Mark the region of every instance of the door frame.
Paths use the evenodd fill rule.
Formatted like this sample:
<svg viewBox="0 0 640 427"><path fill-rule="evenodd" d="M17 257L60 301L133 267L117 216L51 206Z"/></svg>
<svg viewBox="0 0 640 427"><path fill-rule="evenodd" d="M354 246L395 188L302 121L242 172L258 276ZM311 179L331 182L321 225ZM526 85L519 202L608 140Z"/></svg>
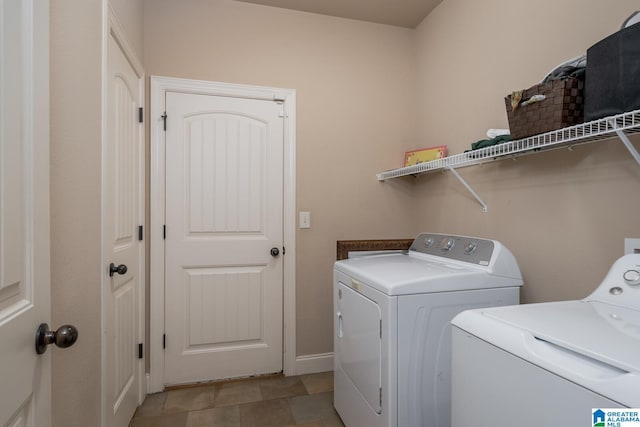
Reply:
<svg viewBox="0 0 640 427"><path fill-rule="evenodd" d="M163 345L165 300L164 295L165 246L163 236L163 229L165 222L165 137L163 117L165 110L165 96L167 92L175 92L282 101L284 114L283 211L283 238L286 255L283 269L283 368L285 376L295 375L296 360L295 287L295 271L296 253L295 249L296 169L295 158L296 136L296 90L288 89L155 76L151 76L150 105L150 134L151 138L150 185L150 225L148 235L150 239L150 330L149 345L150 371L147 383L147 393L163 391L164 385L164 354Z"/></svg>
<svg viewBox="0 0 640 427"><path fill-rule="evenodd" d="M109 75L108 52L109 38L113 37L138 77L140 94L140 107L145 108L145 74L144 69L125 33L123 28L108 1L103 0L103 16L102 59L102 124L101 128L102 152L101 201L102 205L101 209L102 271L107 271L109 249L107 245L107 220L108 204L106 188L107 184L106 155L108 140L108 103L108 81ZM101 425L106 427L107 419L107 374L107 330L106 307L107 291L109 284L105 273L101 275L101 329L102 333L101 346ZM145 342L146 309L145 274L146 270L145 251L143 243L141 268L139 272L138 291L138 322L139 328L137 332L140 342ZM146 178L145 157L145 125L139 128L139 138L142 142L143 148L140 154L140 168L142 176ZM147 390L145 370L144 364L140 372L138 396L140 405L143 401ZM140 207L142 215L141 224L145 229L145 199L146 191L144 181L140 189ZM139 363L145 363L146 355ZM148 238L145 232L144 240Z"/></svg>

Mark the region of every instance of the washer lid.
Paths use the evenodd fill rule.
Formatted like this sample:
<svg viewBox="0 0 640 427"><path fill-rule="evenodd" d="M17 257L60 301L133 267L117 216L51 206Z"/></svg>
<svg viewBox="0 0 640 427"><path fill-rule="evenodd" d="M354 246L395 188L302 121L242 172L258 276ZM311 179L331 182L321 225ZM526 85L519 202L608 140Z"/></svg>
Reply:
<svg viewBox="0 0 640 427"><path fill-rule="evenodd" d="M445 260L440 261L426 255L413 255L412 254L387 254L352 258L336 262L335 269L344 273L368 286L388 295L399 295L492 288L523 285L521 280L490 275L487 268Z"/></svg>
<svg viewBox="0 0 640 427"><path fill-rule="evenodd" d="M640 386L640 311L625 308L599 302L579 301L558 302L499 307L467 311L454 318L451 324L498 347L605 396L631 407L640 407L640 396L637 392Z"/></svg>
<svg viewBox="0 0 640 427"><path fill-rule="evenodd" d="M598 302L574 301L564 301L566 302L534 304L508 307L504 310L487 310L484 315L509 324L527 330L537 338L626 370L640 371L640 312Z"/></svg>

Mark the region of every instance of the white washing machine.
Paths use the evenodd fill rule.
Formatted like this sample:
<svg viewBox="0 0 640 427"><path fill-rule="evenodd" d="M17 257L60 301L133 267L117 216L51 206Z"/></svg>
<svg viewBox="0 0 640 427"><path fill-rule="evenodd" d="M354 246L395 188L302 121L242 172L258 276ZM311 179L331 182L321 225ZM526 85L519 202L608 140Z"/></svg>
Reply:
<svg viewBox="0 0 640 427"><path fill-rule="evenodd" d="M516 260L509 250L497 241L477 238L424 233L417 237L408 252L352 258L336 262L334 272L334 406L347 427L450 427L451 319L463 310L518 303L522 279Z"/></svg>
<svg viewBox="0 0 640 427"><path fill-rule="evenodd" d="M615 262L599 287L585 300L533 304L467 311L453 319L453 380L452 427L482 426L508 427L572 426L595 425L591 410L601 408L640 407L640 255L626 255Z"/></svg>

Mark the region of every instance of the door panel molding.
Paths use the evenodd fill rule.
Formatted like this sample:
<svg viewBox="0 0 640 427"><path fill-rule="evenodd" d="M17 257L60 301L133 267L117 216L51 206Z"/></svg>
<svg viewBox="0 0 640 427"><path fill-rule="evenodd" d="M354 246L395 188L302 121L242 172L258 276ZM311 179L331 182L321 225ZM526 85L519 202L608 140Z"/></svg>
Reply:
<svg viewBox="0 0 640 427"><path fill-rule="evenodd" d="M282 101L285 122L283 171L284 177L284 246L287 248L283 274L283 366L285 375L296 375L295 278L295 176L296 90L164 77L151 76L151 104L150 118L151 150L150 225L148 235L150 239L150 331L149 344L150 370L147 392L155 392L162 391L164 386L164 358L163 345L165 300L164 295L165 248L163 236L165 221L165 136L164 126L165 102L167 92L178 92L231 97ZM167 126L171 126L171 118L167 118Z"/></svg>

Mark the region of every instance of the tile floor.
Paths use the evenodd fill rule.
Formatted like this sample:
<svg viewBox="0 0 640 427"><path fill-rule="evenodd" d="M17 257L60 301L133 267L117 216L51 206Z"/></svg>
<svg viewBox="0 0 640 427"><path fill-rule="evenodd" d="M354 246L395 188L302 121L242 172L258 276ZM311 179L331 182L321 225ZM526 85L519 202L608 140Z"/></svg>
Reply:
<svg viewBox="0 0 640 427"><path fill-rule="evenodd" d="M213 426L236 427L275 427L294 426L317 427L344 427L333 407L333 371L292 377L279 376L227 382L180 389L149 395L142 406L138 409L129 427L196 427Z"/></svg>

